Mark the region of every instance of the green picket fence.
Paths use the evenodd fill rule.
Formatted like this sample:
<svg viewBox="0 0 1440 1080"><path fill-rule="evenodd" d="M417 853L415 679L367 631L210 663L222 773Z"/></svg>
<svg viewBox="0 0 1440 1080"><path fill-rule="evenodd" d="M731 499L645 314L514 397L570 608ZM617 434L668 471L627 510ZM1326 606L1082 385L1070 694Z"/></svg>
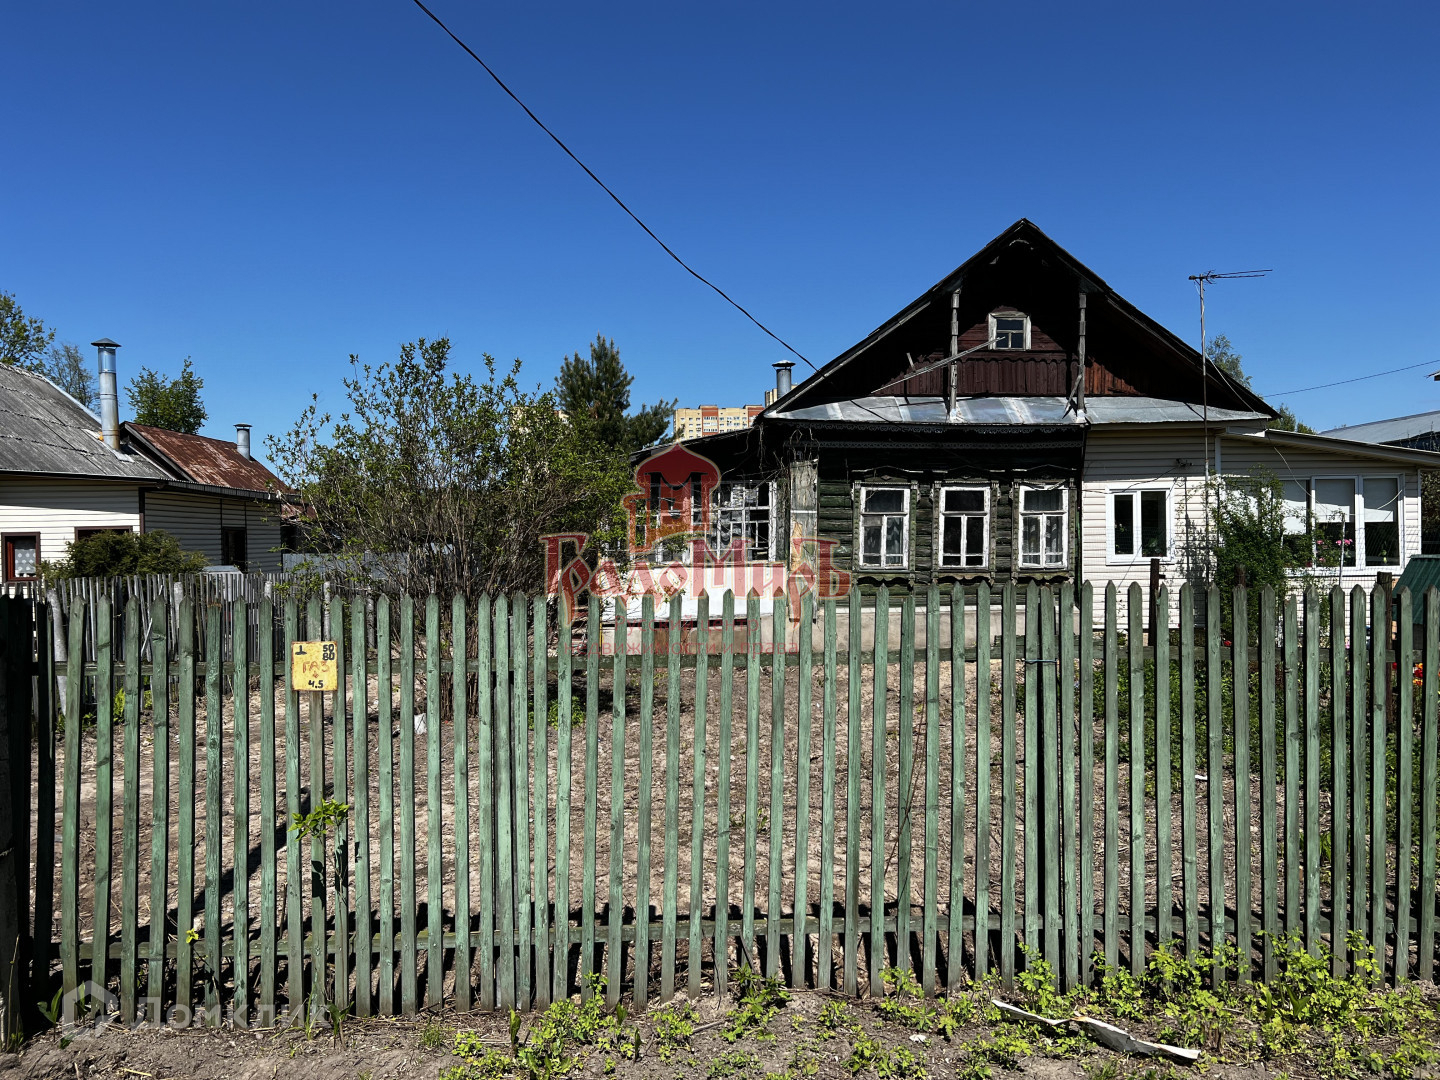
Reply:
<svg viewBox="0 0 1440 1080"><path fill-rule="evenodd" d="M1042 957L1067 987L1093 979L1099 962L1139 969L1158 942L1198 955L1232 944L1239 959L1215 978L1262 979L1275 970L1277 935L1288 933L1347 971L1358 931L1394 980L1435 977L1436 771L1440 598L1431 590L1416 630L1409 593L1398 593L1392 677L1384 595L1235 596L1236 611L1259 610L1256 637L1220 625L1220 597L1178 590L1178 631L1146 639L1140 590L1133 586L1122 626L1113 585L1103 596L1103 631L1091 634L1092 588L978 585L824 602L728 596L682 632L679 603L604 625L598 602L565 626L542 597L292 600L178 605L71 606L59 752L39 757L41 845L59 829L58 906L41 879L36 909L58 911L57 970L66 990L89 979L115 994L124 1020L197 1010L256 1023L332 1004L362 1015L409 1013L444 1001L460 1008L535 1008L603 981L610 1001L722 993L741 964L803 985L880 995L886 968L908 967L930 993L994 973L1005 982ZM303 692L289 682L289 654L217 631L222 622L283 628L282 641L334 639L343 677L335 693Z"/></svg>

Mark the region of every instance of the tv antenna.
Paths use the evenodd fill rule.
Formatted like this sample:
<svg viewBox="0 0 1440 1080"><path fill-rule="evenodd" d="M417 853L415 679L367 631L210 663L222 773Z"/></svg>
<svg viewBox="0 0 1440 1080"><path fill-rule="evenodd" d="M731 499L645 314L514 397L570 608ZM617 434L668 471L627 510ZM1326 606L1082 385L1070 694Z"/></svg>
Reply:
<svg viewBox="0 0 1440 1080"><path fill-rule="evenodd" d="M1206 318L1205 295L1206 285L1215 281L1264 277L1273 270L1267 269L1230 272L1207 271L1196 275L1190 275L1188 279L1196 283L1199 296L1200 312L1200 354L1202 362L1202 412L1204 424L1204 447L1206 483L1207 489L1211 487L1210 460L1210 430L1208 416L1208 391L1210 362L1206 352ZM1216 515L1219 511L1219 493L1217 489L1216 494ZM1221 370L1221 377L1229 380Z"/></svg>

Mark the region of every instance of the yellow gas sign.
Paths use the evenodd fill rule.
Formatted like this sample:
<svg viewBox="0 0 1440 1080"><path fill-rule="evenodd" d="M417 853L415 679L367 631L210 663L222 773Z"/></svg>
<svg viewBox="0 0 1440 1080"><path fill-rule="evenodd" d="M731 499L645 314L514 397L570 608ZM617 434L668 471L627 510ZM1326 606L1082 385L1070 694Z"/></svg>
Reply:
<svg viewBox="0 0 1440 1080"><path fill-rule="evenodd" d="M296 690L322 691L335 691L338 687L337 643L333 641L294 641L291 646L292 667L291 672L292 684Z"/></svg>

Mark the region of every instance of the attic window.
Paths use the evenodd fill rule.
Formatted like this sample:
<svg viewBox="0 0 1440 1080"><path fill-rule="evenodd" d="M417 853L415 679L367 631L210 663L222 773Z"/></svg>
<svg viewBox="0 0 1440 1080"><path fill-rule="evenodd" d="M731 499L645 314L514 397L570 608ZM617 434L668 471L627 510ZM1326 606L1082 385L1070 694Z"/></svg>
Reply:
<svg viewBox="0 0 1440 1080"><path fill-rule="evenodd" d="M989 315L990 335L996 350L1024 351L1030 349L1030 320L1027 315L1017 312L1003 312Z"/></svg>

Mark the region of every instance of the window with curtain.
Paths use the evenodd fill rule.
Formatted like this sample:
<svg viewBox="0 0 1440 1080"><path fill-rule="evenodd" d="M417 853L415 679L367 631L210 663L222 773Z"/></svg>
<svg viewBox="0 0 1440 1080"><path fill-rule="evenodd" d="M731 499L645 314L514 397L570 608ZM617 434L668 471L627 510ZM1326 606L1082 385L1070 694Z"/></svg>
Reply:
<svg viewBox="0 0 1440 1080"><path fill-rule="evenodd" d="M1354 478L1318 478L1313 481L1315 534L1317 547L1322 564L1352 567L1357 565L1354 511L1356 487Z"/></svg>
<svg viewBox="0 0 1440 1080"><path fill-rule="evenodd" d="M1020 547L1019 566L1026 568L1064 568L1066 561L1066 517L1068 491L1060 487L1021 487L1020 492Z"/></svg>
<svg viewBox="0 0 1440 1080"><path fill-rule="evenodd" d="M1398 566L1400 562L1400 535L1399 524L1400 488L1398 478L1392 477L1364 478L1362 483L1363 509L1363 549L1365 564L1369 566Z"/></svg>

